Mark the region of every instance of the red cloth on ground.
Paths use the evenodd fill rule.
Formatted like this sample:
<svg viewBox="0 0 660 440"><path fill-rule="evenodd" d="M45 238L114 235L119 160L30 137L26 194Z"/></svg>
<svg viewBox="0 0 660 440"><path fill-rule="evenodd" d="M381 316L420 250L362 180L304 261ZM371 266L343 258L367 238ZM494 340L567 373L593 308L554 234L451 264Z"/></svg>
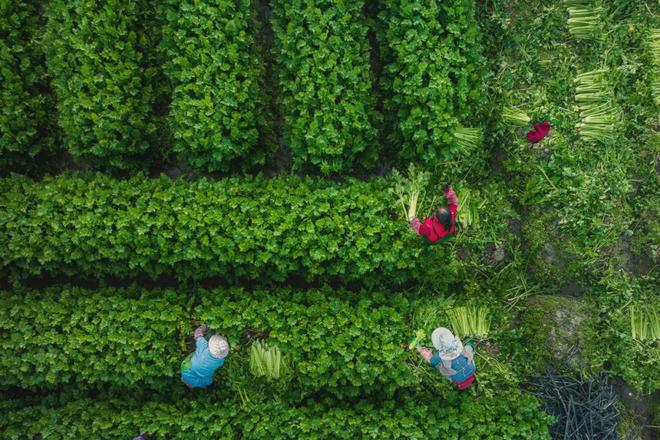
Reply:
<svg viewBox="0 0 660 440"><path fill-rule="evenodd" d="M534 125L534 130L528 132L526 136L528 141L534 143L538 143L549 134L551 126L549 122L545 121L541 123Z"/></svg>
<svg viewBox="0 0 660 440"><path fill-rule="evenodd" d="M474 374L468 377L468 378L461 382L454 382L459 390L463 390L470 386L473 382L475 378Z"/></svg>

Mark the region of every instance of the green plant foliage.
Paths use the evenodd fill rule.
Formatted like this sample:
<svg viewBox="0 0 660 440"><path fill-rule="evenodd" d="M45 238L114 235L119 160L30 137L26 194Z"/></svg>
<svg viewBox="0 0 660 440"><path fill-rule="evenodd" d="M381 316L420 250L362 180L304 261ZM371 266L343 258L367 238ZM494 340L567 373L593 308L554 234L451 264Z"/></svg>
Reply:
<svg viewBox="0 0 660 440"><path fill-rule="evenodd" d="M590 0L564 0L563 2L567 7L569 17L567 22L569 31L575 39L581 40L597 38L601 37L603 21L603 15L606 13L603 7L595 4Z"/></svg>
<svg viewBox="0 0 660 440"><path fill-rule="evenodd" d="M287 367L280 350L277 346L270 346L261 340L257 340L250 346L250 370L255 377L264 377L270 380L278 380L286 373Z"/></svg>
<svg viewBox="0 0 660 440"><path fill-rule="evenodd" d="M655 28L650 30L649 45L652 54L652 58L654 67L652 84L653 95L655 100L656 105L660 105L660 29Z"/></svg>
<svg viewBox="0 0 660 440"><path fill-rule="evenodd" d="M631 334L634 339L645 340L660 340L660 308L656 305L643 305L645 306L632 305L629 310L631 323Z"/></svg>
<svg viewBox="0 0 660 440"><path fill-rule="evenodd" d="M384 31L381 51L385 65L383 88L386 92L385 107L387 122L394 129L388 134L399 156L406 160L421 160L432 162L450 158L461 152L460 142L453 134L463 120L469 120L472 107L479 99L480 66L480 50L475 16L475 2L470 0L455 0L439 2L430 0L417 0L411 1L385 0L379 17Z"/></svg>
<svg viewBox="0 0 660 440"><path fill-rule="evenodd" d="M447 315L451 324L450 325L455 334L461 337L470 337L487 338L490 327L490 312L488 307L482 306L464 306L457 307L447 310Z"/></svg>
<svg viewBox="0 0 660 440"><path fill-rule="evenodd" d="M407 174L403 175L395 169L392 173L393 186L390 190L397 198L403 213L402 220L409 221L417 216L418 204L421 212L427 212L434 208L434 201L430 199L425 202L426 191L429 187L431 174L417 168L412 162L408 167Z"/></svg>
<svg viewBox="0 0 660 440"><path fill-rule="evenodd" d="M511 125L516 126L527 126L531 122L531 118L527 114L521 110L513 107L504 107L502 111L502 117L504 122Z"/></svg>
<svg viewBox="0 0 660 440"><path fill-rule="evenodd" d="M30 405L17 401L5 401L0 406L5 416L0 421L0 427L6 440L18 440L44 438L55 440L82 437L101 439L131 438L140 432L149 434L151 438L167 438L183 440L197 440L201 438L235 439L322 439L383 438L412 439L439 438L476 440L480 439L549 440L548 427L550 420L540 409L538 402L531 396L512 389L512 392L493 398L477 398L465 396L451 403L427 394L404 394L395 399L383 399L376 404L365 401L357 402L311 401L300 407L283 405L279 402L256 403L242 409L232 401L214 396L199 395L178 399L171 403L155 401L134 402L130 399L106 398L102 396L95 399L85 398L65 403L41 403Z"/></svg>
<svg viewBox="0 0 660 440"><path fill-rule="evenodd" d="M210 171L229 171L232 165L247 168L253 165L264 163L267 151L257 145L259 140L259 123L264 120L264 96L260 83L263 72L262 63L258 56L253 33L255 28L253 2L249 0L234 1L218 0L204 2L171 0L163 8L168 22L164 28L162 49L166 55L167 61L165 69L174 86L172 101L170 108L170 117L174 140L174 149L182 159L194 166L206 168Z"/></svg>
<svg viewBox="0 0 660 440"><path fill-rule="evenodd" d="M294 275L309 280L338 277L344 282L359 281L369 284L385 282L390 286L429 276L438 287L453 275L447 267L437 264L438 273L417 270L417 258L430 262L444 258L448 250L419 246L408 225L398 219L387 181L379 179L366 183L357 181L341 184L319 179L288 177L272 179L246 177L228 179L216 182L151 179L136 176L127 180L116 180L99 175L87 180L72 176L61 176L36 182L18 178L0 180L0 273L16 275L63 274L90 278L172 274L181 280L221 277L227 280L252 279L282 281Z"/></svg>
<svg viewBox="0 0 660 440"><path fill-rule="evenodd" d="M409 308L407 300L399 295L369 295L365 292L354 294L325 289L305 291L282 290L247 292L237 289L224 293L217 291L201 292L202 301L196 312L200 321L207 323L213 328L222 329L231 341L239 340L245 330L268 333L268 343L276 345L289 357L294 373L294 381L308 390L330 388L334 394L358 396L366 390L392 390L410 384L405 349L406 336L412 332L405 323Z"/></svg>
<svg viewBox="0 0 660 440"><path fill-rule="evenodd" d="M483 145L483 130L479 128L456 127L453 133L457 144L461 151L468 154L482 147Z"/></svg>
<svg viewBox="0 0 660 440"><path fill-rule="evenodd" d="M0 379L0 384L26 388L35 386L50 387L72 383L85 384L112 383L118 385L147 385L153 388L167 386L177 372L182 357L176 335L179 324L186 316L182 307L165 299L137 296L137 290L120 291L109 289L94 292L77 288L54 288L44 292L26 291L0 292L0 349L3 353L0 363L3 373Z"/></svg>
<svg viewBox="0 0 660 440"><path fill-rule="evenodd" d="M633 337L631 329L631 316L629 304L639 305L643 304L657 315L657 274L635 278L621 273L610 274L595 288L593 296L597 302L600 311L594 331L590 338L589 353L593 369L597 368L621 377L635 389L645 392L651 392L660 388L660 345L657 340L648 339L643 340Z"/></svg>
<svg viewBox="0 0 660 440"><path fill-rule="evenodd" d="M50 153L54 148L56 128L53 97L47 87L48 79L44 61L43 49L39 37L45 25L42 16L42 1L18 1L2 0L0 4L0 103L0 171L17 171L24 168L33 168L33 161L41 152Z"/></svg>
<svg viewBox="0 0 660 440"><path fill-rule="evenodd" d="M613 95L608 86L605 77L609 72L605 69L599 69L588 72L580 73L575 79L576 85L576 101L579 105L581 120L577 127L580 135L586 139L594 141L611 140L621 118L620 112L612 103L613 99Z"/></svg>
<svg viewBox="0 0 660 440"><path fill-rule="evenodd" d="M67 384L83 386L101 384L169 389L178 384L179 364L189 352L184 340L191 333L188 313L184 311L185 297L170 290L111 289L88 290L64 286L43 292L21 289L0 293L0 332L7 335L0 344L3 355L0 364L5 372L0 379L0 384L26 388L35 386L50 387ZM326 389L334 394L358 396L365 391L395 390L413 383L406 362L405 339L411 332L406 319L410 311L408 301L401 294L353 293L326 288L306 290L279 289L249 292L237 288L229 290L220 289L186 292L202 299L192 312L193 316L228 337L232 350L228 359L227 379L218 379L235 389L245 386L240 376L256 368L249 356L241 357L241 346L247 344L246 334L266 334L268 346L278 346L286 355L286 366L280 368L280 376L293 377L292 387L305 393Z"/></svg>
<svg viewBox="0 0 660 440"><path fill-rule="evenodd" d="M457 216L457 220L463 228L476 228L479 224L479 212L486 202L485 200L480 200L480 195L477 191L473 191L465 187L457 190L457 195L459 202L457 209L458 213Z"/></svg>
<svg viewBox="0 0 660 440"><path fill-rule="evenodd" d="M362 12L364 1L322 0L278 0L271 3L273 11L272 22L275 40L275 58L277 62L279 85L281 90L280 103L284 119L284 141L292 151L294 167L300 169L316 169L325 175L373 167L377 158L374 101L371 93L372 81L369 65L369 47L367 39L367 27Z"/></svg>
<svg viewBox="0 0 660 440"><path fill-rule="evenodd" d="M155 94L152 82L157 73L145 52L149 47L148 33L140 28L148 10L146 0L111 0L100 3L94 0L55 0L48 3L47 62L58 100L59 124L63 131L65 145L73 156L88 161L95 167L125 169L142 166L138 161L150 149L149 137L157 130L152 115Z"/></svg>

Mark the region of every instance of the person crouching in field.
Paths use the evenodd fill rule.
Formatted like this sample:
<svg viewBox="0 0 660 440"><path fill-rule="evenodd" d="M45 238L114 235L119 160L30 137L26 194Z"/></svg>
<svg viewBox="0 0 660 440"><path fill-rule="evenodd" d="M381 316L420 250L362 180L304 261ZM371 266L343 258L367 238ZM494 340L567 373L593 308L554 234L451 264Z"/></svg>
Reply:
<svg viewBox="0 0 660 440"><path fill-rule="evenodd" d="M458 200L457 195L450 185L444 185L444 194L447 200L447 206L443 206L437 209L432 218L426 218L422 223L416 216L410 221L413 229L417 234L425 237L432 243L441 243L446 241L456 233L456 223Z"/></svg>
<svg viewBox="0 0 660 440"><path fill-rule="evenodd" d="M215 371L223 365L229 351L229 345L225 337L215 335L211 336L208 341L203 337L208 327L205 325L197 328L194 333L196 348L195 352L191 353L181 364L181 380L190 388L205 388L211 385Z"/></svg>
<svg viewBox="0 0 660 440"><path fill-rule="evenodd" d="M441 327L434 330L432 334L432 342L434 346L438 351L434 354L426 347L418 347L417 349L423 359L440 372L445 377L455 384L459 390L463 390L469 387L473 383L476 370L474 362L474 350L471 345L463 346L459 338L453 335L449 329Z"/></svg>

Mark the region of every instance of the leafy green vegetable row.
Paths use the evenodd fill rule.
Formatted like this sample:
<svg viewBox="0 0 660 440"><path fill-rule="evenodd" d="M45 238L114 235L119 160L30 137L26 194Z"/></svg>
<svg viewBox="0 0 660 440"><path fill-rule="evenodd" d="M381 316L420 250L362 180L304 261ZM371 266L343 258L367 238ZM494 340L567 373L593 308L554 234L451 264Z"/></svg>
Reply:
<svg viewBox="0 0 660 440"><path fill-rule="evenodd" d="M458 145L452 134L460 121L469 120L471 110L480 94L480 59L477 28L475 16L475 2L471 0L454 0L439 2L432 0L384 0L379 16L381 41L381 51L384 66L383 85L386 95L384 112L392 130L389 134L390 139L397 147L397 153L405 160L422 160L434 162L451 158L457 154Z"/></svg>
<svg viewBox="0 0 660 440"><path fill-rule="evenodd" d="M410 332L406 323L410 307L407 300L399 295L335 292L330 288L302 291L286 289L250 292L239 289L186 292L125 290L108 288L92 291L64 286L43 292L18 290L0 293L0 348L2 352L0 384L26 388L34 386L49 387L72 383L83 386L105 383L118 386L147 386L154 389L168 389L177 385L180 361L187 355L186 342L192 343L192 328L190 315L183 310L190 294L198 295L199 303L191 314L228 338L233 349L226 368L220 369L218 381L238 386L243 373L249 370L247 359L249 340L245 340L246 334L268 336L268 343L279 346L294 372L293 385L306 392L327 389L343 395L358 394L367 390L392 390L412 383L404 347Z"/></svg>
<svg viewBox="0 0 660 440"><path fill-rule="evenodd" d="M182 159L197 167L204 167L211 171L227 171L235 160L240 159L243 166L265 163L266 151L257 146L259 138L259 123L266 121L263 110L264 93L260 85L263 70L261 61L257 55L254 33L256 26L252 0L233 1L217 0L203 2L170 0L163 9L168 24L164 26L162 48L166 55L165 69L174 86L170 112L171 127L174 139L174 149Z"/></svg>
<svg viewBox="0 0 660 440"><path fill-rule="evenodd" d="M369 46L367 38L367 28L362 11L364 1L322 0L277 0L272 3L273 13L272 22L275 39L275 58L277 62L281 105L284 118L284 141L292 150L294 167L319 169L323 174L349 172L355 168L373 167L378 153L375 147L376 130L374 126L375 111L369 62Z"/></svg>
<svg viewBox="0 0 660 440"><path fill-rule="evenodd" d="M158 73L147 53L152 44L147 37L148 32L141 27L150 21L145 0L130 1L110 0L100 3L94 0L53 0L48 3L48 30L46 35L47 63L58 99L59 123L64 135L64 143L74 157L83 158L93 164L125 169L133 166L149 149L149 138L157 129L152 115L155 96L153 81Z"/></svg>
<svg viewBox="0 0 660 440"><path fill-rule="evenodd" d="M42 15L42 1L1 1L0 6L0 74L0 113L0 171L16 170L26 165L39 154L53 149L55 126L55 117L51 112L54 106L53 97L48 90L48 76L46 71L42 46L39 38L44 26Z"/></svg>
<svg viewBox="0 0 660 440"><path fill-rule="evenodd" d="M188 319L181 306L164 298L135 296L137 291L125 291L121 297L112 289L89 291L76 288L50 289L46 292L28 291L0 292L0 346L3 353L0 363L3 373L0 377L0 384L23 387L42 386L49 387L68 383L133 385L137 383L155 388L172 379L182 353L177 337L178 332Z"/></svg>
<svg viewBox="0 0 660 440"><path fill-rule="evenodd" d="M194 314L198 320L227 333L230 342L238 341L247 329L268 334L268 343L279 346L294 370L294 381L307 391L325 388L342 395L359 395L368 390L392 390L412 383L405 346L411 332L407 323L410 307L406 298L398 294L369 294L365 292L352 293L324 288L317 290L298 291L286 289L253 292L249 293L241 290L200 292L202 299Z"/></svg>
<svg viewBox="0 0 660 440"><path fill-rule="evenodd" d="M419 394L406 394L373 403L364 399L358 402L310 401L300 407L288 406L277 400L257 402L242 407L229 396L220 399L215 395L197 394L193 396L176 398L169 402L156 401L136 402L128 396L122 399L101 397L77 399L67 403L42 402L32 405L19 401L5 401L0 404L4 417L0 418L0 429L7 440L48 438L54 440L76 437L102 439L131 438L139 433L146 433L156 438L197 440L201 438L228 439L339 439L368 438L372 439L395 438L415 439L432 438L457 439L520 439L529 440L550 439L547 426L551 420L540 410L537 400L516 390L495 397L462 395L454 394L450 397L434 396L429 393Z"/></svg>
<svg viewBox="0 0 660 440"><path fill-rule="evenodd" d="M45 274L90 278L174 275L181 280L217 277L233 282L246 279L280 281L290 278L329 282L335 277L345 283L360 281L366 284L386 283L391 286L431 276L437 286L449 275L444 263L449 248L424 245L396 215L395 206L387 190L387 180L377 179L370 182L350 181L344 185L321 179L289 177L270 179L259 177L233 178L215 182L204 180L189 182L164 178L152 179L136 176L126 180L116 180L99 174L90 178L63 175L35 182L22 178L0 179L0 275L18 277ZM426 270L418 269L422 261Z"/></svg>

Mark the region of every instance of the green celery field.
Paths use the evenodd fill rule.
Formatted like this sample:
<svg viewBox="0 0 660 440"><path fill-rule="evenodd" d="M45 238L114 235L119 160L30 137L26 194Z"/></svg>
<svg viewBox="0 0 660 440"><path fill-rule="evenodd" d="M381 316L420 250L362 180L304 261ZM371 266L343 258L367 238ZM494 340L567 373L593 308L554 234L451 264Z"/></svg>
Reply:
<svg viewBox="0 0 660 440"><path fill-rule="evenodd" d="M0 0L0 440L338 439L652 440L660 433L660 2L641 0Z"/></svg>

